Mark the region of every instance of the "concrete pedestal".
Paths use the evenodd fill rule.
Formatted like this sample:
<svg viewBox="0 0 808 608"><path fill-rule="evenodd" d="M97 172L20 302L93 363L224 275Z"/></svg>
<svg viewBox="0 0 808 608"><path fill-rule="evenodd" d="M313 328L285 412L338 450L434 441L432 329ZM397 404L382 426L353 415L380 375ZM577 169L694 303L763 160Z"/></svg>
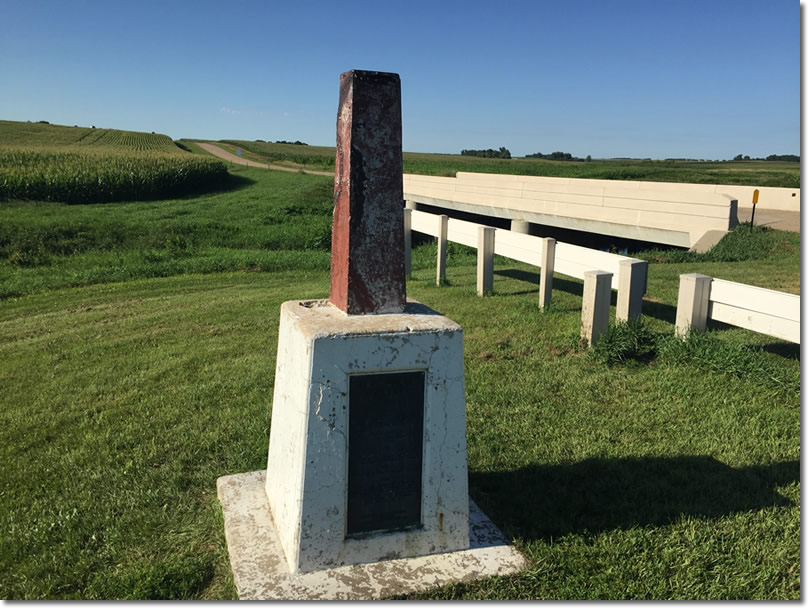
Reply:
<svg viewBox="0 0 808 608"><path fill-rule="evenodd" d="M240 596L256 597L256 575L278 587L276 596L266 590L257 594L263 597L311 598L300 584L310 572L320 588L323 577L344 579L345 567L364 563L381 577L373 594L359 587L337 597L380 597L385 593L403 593L425 589L418 561L434 555L430 568L446 568L431 585L519 571L526 563L481 513L474 516L490 532L470 538L465 429L465 401L462 330L459 324L410 299L403 314L347 315L326 301L293 301L282 304L268 460L264 496L255 495L256 473L219 479L219 494L224 508L227 539ZM404 402L417 416L407 426L417 431L415 452L407 463L397 461L398 447L393 450L389 465L376 463L368 494L356 497L356 487L369 479L356 480L356 471L381 458L378 452L363 454L356 425L358 392L370 384L397 386L402 377L418 380ZM376 504L384 499L373 495L375 483L391 485L393 493L400 491L401 467L415 466L415 482L408 485L402 501L412 505L403 525L387 530L384 518L375 519ZM399 419L392 418L379 428L375 451L400 438ZM393 408L398 395L388 393L387 402L377 396L365 406L373 414ZM402 586L383 582L384 577L411 579ZM496 551L471 559L467 551ZM365 522L356 528L357 512L365 513ZM286 584L295 588L288 593L279 591ZM496 544L484 541L497 535Z"/></svg>
<svg viewBox="0 0 808 608"><path fill-rule="evenodd" d="M465 404L462 329L458 324L420 304L409 300L404 313L373 315L347 315L325 301L293 301L282 304L267 471L267 498L291 572L306 572L350 564L457 550L468 548L468 503L465 428ZM420 371L424 372L422 473L420 521L411 529L379 534L348 536L348 488L350 381L354 375Z"/></svg>

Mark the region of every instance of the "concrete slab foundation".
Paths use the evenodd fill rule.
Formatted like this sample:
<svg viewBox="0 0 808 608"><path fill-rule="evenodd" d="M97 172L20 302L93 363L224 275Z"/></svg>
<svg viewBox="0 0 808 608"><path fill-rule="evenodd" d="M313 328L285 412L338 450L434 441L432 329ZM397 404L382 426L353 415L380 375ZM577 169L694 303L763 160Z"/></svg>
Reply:
<svg viewBox="0 0 808 608"><path fill-rule="evenodd" d="M225 476L217 479L217 492L223 508L226 540L239 599L262 600L368 600L424 591L454 582L466 582L483 578L515 574L527 567L527 561L505 538L492 521L469 499L469 526L470 548L454 552L352 565L311 572L296 574L290 572L269 508L265 492L266 472L261 471Z"/></svg>

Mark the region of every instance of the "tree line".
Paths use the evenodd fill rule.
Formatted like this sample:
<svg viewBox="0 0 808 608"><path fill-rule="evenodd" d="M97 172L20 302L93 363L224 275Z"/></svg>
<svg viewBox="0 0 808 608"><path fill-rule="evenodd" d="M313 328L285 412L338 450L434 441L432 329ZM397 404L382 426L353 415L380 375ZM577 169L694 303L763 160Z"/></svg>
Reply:
<svg viewBox="0 0 808 608"><path fill-rule="evenodd" d="M764 158L752 158L748 155L737 154L733 159L735 161L747 160L764 161L798 162L800 162L800 156L787 154L788 155L780 155L772 154Z"/></svg>
<svg viewBox="0 0 808 608"><path fill-rule="evenodd" d="M283 140L278 140L274 142L270 142L268 143L284 144L298 145L307 146L308 144L303 142L299 140L293 141L295 142ZM260 143L267 143L265 140L260 139L256 139L255 142Z"/></svg>
<svg viewBox="0 0 808 608"><path fill-rule="evenodd" d="M525 158L534 158L550 160L565 161L590 162L592 160L589 154L585 159L573 156L572 154L566 152L556 151L549 154L544 154L540 152L532 154L526 155Z"/></svg>
<svg viewBox="0 0 808 608"><path fill-rule="evenodd" d="M468 156L472 156L490 158L511 159L511 152L506 147L500 147L499 150L490 149L481 150L465 149L461 150L461 155Z"/></svg>

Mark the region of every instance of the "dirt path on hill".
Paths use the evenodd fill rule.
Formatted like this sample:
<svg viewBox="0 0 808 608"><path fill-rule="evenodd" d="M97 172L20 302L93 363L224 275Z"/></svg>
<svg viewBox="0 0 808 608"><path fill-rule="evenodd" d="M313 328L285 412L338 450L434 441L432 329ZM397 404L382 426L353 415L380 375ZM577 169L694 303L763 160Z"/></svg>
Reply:
<svg viewBox="0 0 808 608"><path fill-rule="evenodd" d="M210 143L196 142L201 148L223 160L237 164L253 167L291 172L300 172L308 174L328 176L334 176L334 172L292 168L273 164L260 163L242 158Z"/></svg>

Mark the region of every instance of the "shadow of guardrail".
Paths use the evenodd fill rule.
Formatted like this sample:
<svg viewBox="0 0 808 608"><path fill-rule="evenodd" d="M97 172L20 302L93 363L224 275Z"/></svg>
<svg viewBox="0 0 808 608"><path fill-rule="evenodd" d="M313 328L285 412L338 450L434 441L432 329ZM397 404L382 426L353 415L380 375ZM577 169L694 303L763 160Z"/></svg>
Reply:
<svg viewBox="0 0 808 608"><path fill-rule="evenodd" d="M715 519L735 513L790 506L794 504L777 491L778 487L800 481L800 461L791 461L741 468L730 467L710 456L680 456L614 459L594 458L574 463L523 467L512 471L492 472L469 472L470 495L510 538L519 537L527 540L556 538L572 533L592 533L643 526L665 526L684 516Z"/></svg>

